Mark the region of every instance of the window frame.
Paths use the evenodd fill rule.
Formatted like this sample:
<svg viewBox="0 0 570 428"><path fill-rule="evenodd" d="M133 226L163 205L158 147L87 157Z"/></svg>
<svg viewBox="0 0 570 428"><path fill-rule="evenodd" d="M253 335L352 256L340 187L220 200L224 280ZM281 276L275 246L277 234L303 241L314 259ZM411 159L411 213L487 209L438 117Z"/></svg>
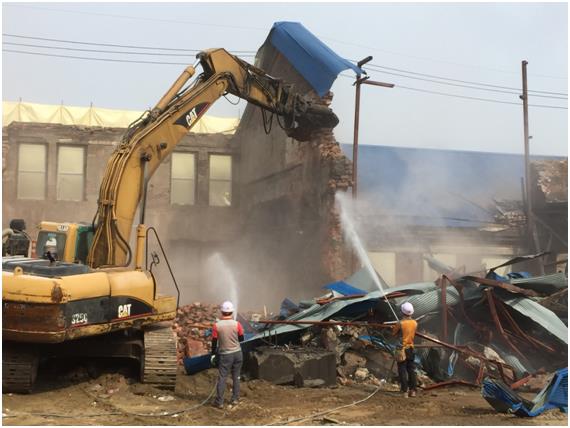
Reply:
<svg viewBox="0 0 570 428"><path fill-rule="evenodd" d="M208 207L214 207L229 208L234 205L233 194L234 168L234 157L232 154L220 153L209 153L208 158ZM230 205L213 205L212 203L211 192L212 188L211 183L214 182L229 182L230 198ZM211 167L212 157L225 157L230 159L230 170L229 179L212 179L212 169Z"/></svg>
<svg viewBox="0 0 570 428"><path fill-rule="evenodd" d="M55 198L57 201L68 202L80 202L85 201L86 195L86 170L87 164L86 159L87 153L87 149L84 145L76 144L57 144L56 163L56 168L55 175L56 179L55 184ZM83 152L82 161L83 163L81 175L82 179L81 194L81 199L61 199L59 196L59 180L60 174L59 170L60 164L60 150L63 148L81 148ZM62 173L65 175L71 175L76 176L80 174Z"/></svg>
<svg viewBox="0 0 570 428"><path fill-rule="evenodd" d="M26 200L31 201L46 200L47 198L48 155L48 144L46 143L35 142L31 143L26 142L22 142L18 144L18 155L16 171L16 200ZM20 196L21 187L20 186L20 172L38 172L36 171L21 171L21 150L22 146L43 146L45 155L44 158L43 181L43 190L41 198L24 198Z"/></svg>
<svg viewBox="0 0 570 428"><path fill-rule="evenodd" d="M196 152L190 151L173 151L170 161L170 183L169 189L170 193L169 200L170 205L183 206L196 206L197 186L197 159L198 157ZM173 176L174 156L179 155L191 155L193 160L193 176L191 179L187 178L174 178ZM191 203L183 203L173 202L173 184L174 180L193 181L193 190L194 194Z"/></svg>

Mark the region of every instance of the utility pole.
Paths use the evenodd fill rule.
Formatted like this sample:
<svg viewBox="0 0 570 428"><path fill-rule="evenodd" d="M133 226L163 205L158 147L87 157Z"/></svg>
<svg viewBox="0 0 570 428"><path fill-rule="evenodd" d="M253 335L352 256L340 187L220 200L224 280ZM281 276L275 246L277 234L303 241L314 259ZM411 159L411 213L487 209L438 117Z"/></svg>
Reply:
<svg viewBox="0 0 570 428"><path fill-rule="evenodd" d="M522 86L523 92L521 98L523 102L523 114L524 136L524 150L525 172L526 217L527 217L527 226L529 242L529 246L531 246L532 238L532 206L531 197L530 174L529 138L528 119L528 103L527 80L527 60L522 60Z"/></svg>
<svg viewBox="0 0 570 428"><path fill-rule="evenodd" d="M395 84L373 81L369 80L369 76L362 77L358 74L356 81L352 84L356 86L355 112L354 129L353 152L353 167L352 180L353 184L352 189L352 195L353 199L357 198L358 185L357 181L358 173L358 146L359 126L361 85L366 84L384 87L393 88ZM373 59L373 56L368 56L357 63L359 68Z"/></svg>
<svg viewBox="0 0 570 428"><path fill-rule="evenodd" d="M527 67L528 61L524 60L522 62L522 85L523 93L520 97L523 102L523 115L524 137L524 149L525 171L525 187L526 205L527 231L528 247L530 252L536 251L540 251L540 243L536 232L532 204L532 190L530 174L530 161L529 144L532 137L529 135L528 112L528 99L527 76ZM544 267L543 263L540 263L540 273L544 275Z"/></svg>

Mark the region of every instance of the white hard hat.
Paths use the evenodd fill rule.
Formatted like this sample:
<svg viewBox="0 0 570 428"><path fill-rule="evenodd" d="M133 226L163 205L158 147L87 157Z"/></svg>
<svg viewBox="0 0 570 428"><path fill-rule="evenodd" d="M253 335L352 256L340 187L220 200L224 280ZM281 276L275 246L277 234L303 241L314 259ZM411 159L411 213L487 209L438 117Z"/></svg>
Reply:
<svg viewBox="0 0 570 428"><path fill-rule="evenodd" d="M231 301L225 301L221 306L221 311L227 313L231 313L234 311L234 307Z"/></svg>
<svg viewBox="0 0 570 428"><path fill-rule="evenodd" d="M411 315L414 313L414 309L413 305L409 302L406 302L401 305L401 312L406 315Z"/></svg>

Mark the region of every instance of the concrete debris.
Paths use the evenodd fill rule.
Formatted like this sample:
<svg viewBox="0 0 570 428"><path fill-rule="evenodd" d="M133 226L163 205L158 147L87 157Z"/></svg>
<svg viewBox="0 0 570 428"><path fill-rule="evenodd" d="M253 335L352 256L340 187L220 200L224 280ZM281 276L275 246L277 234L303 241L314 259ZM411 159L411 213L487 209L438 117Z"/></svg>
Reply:
<svg viewBox="0 0 570 428"><path fill-rule="evenodd" d="M159 401L164 402L172 401L176 399L174 397L170 395L165 395L167 396L160 396L156 399Z"/></svg>
<svg viewBox="0 0 570 428"><path fill-rule="evenodd" d="M344 373L348 373L349 375L353 374L359 368L364 368L367 362L366 358L353 352L345 352L343 356L343 363L342 365Z"/></svg>
<svg viewBox="0 0 570 428"><path fill-rule="evenodd" d="M364 381L369 375L368 369L361 367L359 367L354 373L354 378L358 381Z"/></svg>
<svg viewBox="0 0 570 428"><path fill-rule="evenodd" d="M305 349L301 348L289 349L263 346L257 348L249 354L245 364L248 371L254 379L262 379L279 385L290 384L300 387L332 386L336 385L336 358L334 353L323 349Z"/></svg>

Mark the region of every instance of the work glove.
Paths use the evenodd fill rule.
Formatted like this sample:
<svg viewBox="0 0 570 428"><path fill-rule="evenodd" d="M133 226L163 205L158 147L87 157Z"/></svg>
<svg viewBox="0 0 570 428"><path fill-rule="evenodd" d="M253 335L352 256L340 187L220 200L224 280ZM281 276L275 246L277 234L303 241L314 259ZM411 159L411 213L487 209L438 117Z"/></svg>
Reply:
<svg viewBox="0 0 570 428"><path fill-rule="evenodd" d="M218 358L217 354L213 354L210 359L210 364L211 362L212 367L218 367Z"/></svg>

